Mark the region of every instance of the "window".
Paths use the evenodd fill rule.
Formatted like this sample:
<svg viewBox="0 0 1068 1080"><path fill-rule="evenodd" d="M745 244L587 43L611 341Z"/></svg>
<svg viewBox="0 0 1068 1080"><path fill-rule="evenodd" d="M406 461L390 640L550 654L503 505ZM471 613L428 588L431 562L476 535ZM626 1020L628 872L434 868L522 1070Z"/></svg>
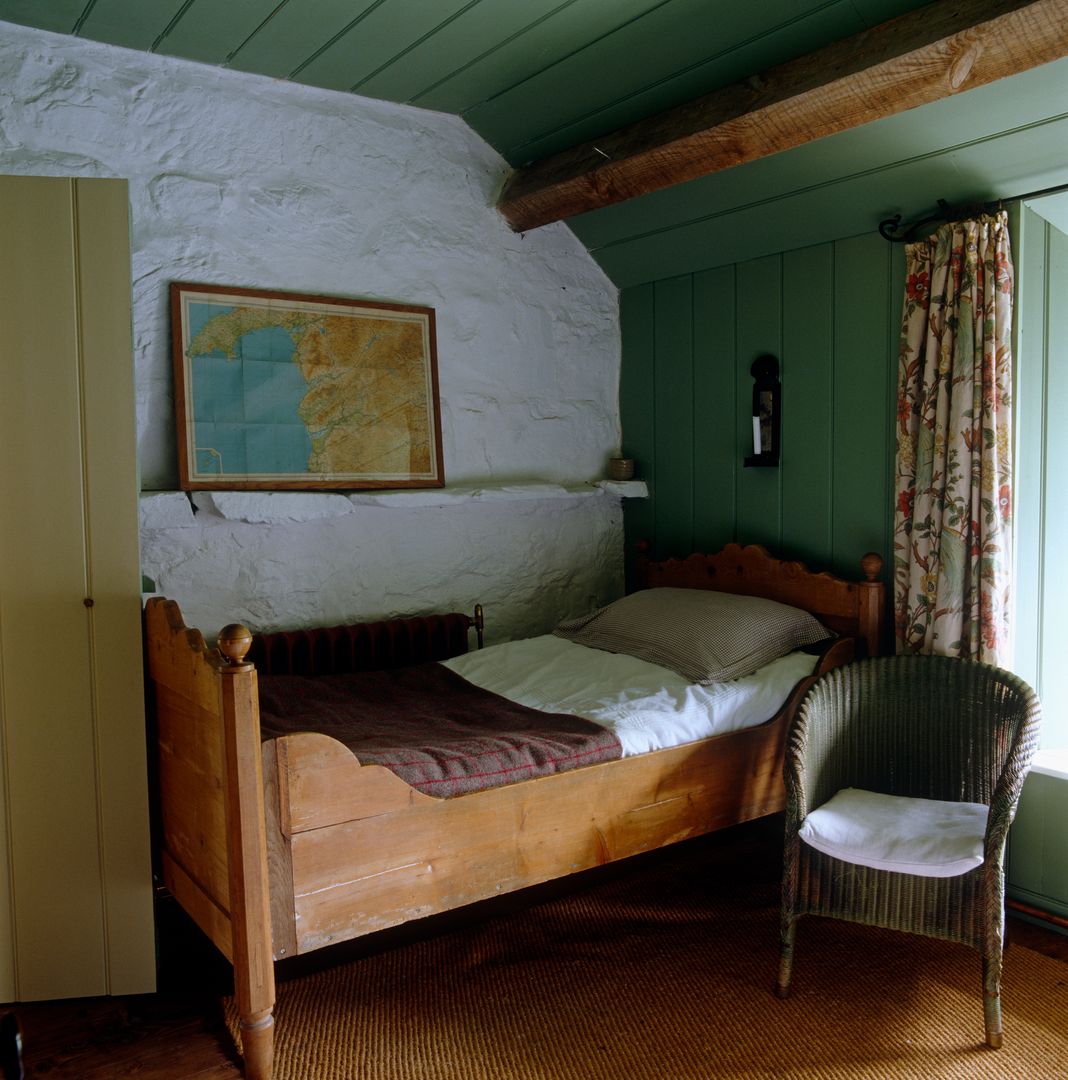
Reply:
<svg viewBox="0 0 1068 1080"><path fill-rule="evenodd" d="M1043 702L1042 764L1068 776L1068 483L1065 478L1068 471L1068 193L1036 200L1020 208L1014 219L1014 256L1017 290L1017 338L1015 488L1015 638L1014 669L1036 689Z"/></svg>

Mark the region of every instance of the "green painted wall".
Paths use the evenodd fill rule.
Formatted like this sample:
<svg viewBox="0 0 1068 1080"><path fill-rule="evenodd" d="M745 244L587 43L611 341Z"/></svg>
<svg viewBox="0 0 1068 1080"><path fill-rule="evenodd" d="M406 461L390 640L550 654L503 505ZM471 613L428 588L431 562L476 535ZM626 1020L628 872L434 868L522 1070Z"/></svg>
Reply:
<svg viewBox="0 0 1068 1080"><path fill-rule="evenodd" d="M1068 834L1063 826L1068 816L1068 778L1034 771L1026 779L1016 819L1010 832L1007 850L1006 891L1008 896L1032 907L1068 918Z"/></svg>
<svg viewBox="0 0 1068 1080"><path fill-rule="evenodd" d="M816 567L856 576L862 554L875 550L889 562L892 496L893 402L904 265L903 250L873 233L631 287L621 293L622 340L621 411L625 454L636 458L638 475L649 483L651 498L626 502L628 549L638 538L650 539L656 557L715 550L728 541L753 542ZM779 468L745 468L742 459L752 451L750 364L762 352L778 357L782 384L782 454Z"/></svg>

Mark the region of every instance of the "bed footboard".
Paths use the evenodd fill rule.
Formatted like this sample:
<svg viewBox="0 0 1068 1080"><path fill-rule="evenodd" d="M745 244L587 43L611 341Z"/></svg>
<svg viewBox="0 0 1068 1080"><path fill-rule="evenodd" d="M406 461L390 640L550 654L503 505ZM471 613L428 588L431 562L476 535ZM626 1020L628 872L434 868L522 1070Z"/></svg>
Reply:
<svg viewBox="0 0 1068 1080"><path fill-rule="evenodd" d="M248 634L221 632L219 649L207 649L200 631L188 630L174 601L152 598L146 608L148 667L156 692L160 779L161 859L164 884L233 965L234 989L241 1018L241 1040L248 1080L270 1080L274 1053L274 976L267 866L267 837L263 801L256 674L253 665L241 662L253 637Z"/></svg>
<svg viewBox="0 0 1068 1080"><path fill-rule="evenodd" d="M159 767L162 870L166 887L233 965L246 1075L251 1080L267 1080L272 1072L274 985L266 854L266 834L256 675L253 666L242 661L252 636L226 629L220 637L220 650L208 650L200 633L185 627L176 603L155 598L145 607L149 673L156 689L156 715Z"/></svg>
<svg viewBox="0 0 1068 1080"><path fill-rule="evenodd" d="M292 954L284 911L292 908L292 874L287 855L279 849L279 837L294 826L288 815L289 792L279 790L278 744L284 740L261 742L256 669L246 658L253 637L242 625L223 628L217 649L208 649L200 632L186 627L176 602L154 597L147 602L145 615L147 664L155 690L160 830L157 840L164 883L187 913L233 965L245 1074L248 1080L270 1080L273 1064L274 957ZM299 670L308 660L332 670L401 666L428 659L441 659L467 650L467 630L473 626L482 645L482 615L480 606L473 617L451 614L266 636L259 647L263 662L277 670ZM372 768L361 778L363 798L387 807L391 800L373 783ZM383 785L402 788L401 802L416 794L383 769ZM344 748L323 736L331 751ZM319 780L329 777L326 761ZM272 932L272 880L275 928Z"/></svg>

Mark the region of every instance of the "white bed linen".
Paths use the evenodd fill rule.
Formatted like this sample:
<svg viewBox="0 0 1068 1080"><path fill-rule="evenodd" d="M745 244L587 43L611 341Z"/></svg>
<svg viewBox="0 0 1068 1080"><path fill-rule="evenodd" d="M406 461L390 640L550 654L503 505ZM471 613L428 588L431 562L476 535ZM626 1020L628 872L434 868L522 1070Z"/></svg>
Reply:
<svg viewBox="0 0 1068 1080"><path fill-rule="evenodd" d="M446 666L476 685L531 708L583 716L612 729L620 740L625 756L661 749L759 724L776 714L797 682L813 672L818 658L803 652L789 653L752 674L729 682L706 685L691 684L673 671L633 657L590 648L550 634L488 647L444 661Z"/></svg>

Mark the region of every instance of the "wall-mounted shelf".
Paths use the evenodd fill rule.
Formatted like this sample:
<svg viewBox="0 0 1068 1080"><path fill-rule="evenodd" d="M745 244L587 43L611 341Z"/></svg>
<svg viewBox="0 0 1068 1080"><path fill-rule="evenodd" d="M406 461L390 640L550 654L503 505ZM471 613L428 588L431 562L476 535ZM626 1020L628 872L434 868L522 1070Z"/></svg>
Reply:
<svg viewBox="0 0 1068 1080"><path fill-rule="evenodd" d="M609 496L621 498L648 498L648 485L641 480L622 481L598 480L578 483L528 482L396 491L360 491L351 493L222 491L202 492L144 492L141 496L141 527L145 529L185 528L205 524L205 518L260 524L288 524L340 517L365 508L411 509L440 507L473 503L543 500L572 500Z"/></svg>

